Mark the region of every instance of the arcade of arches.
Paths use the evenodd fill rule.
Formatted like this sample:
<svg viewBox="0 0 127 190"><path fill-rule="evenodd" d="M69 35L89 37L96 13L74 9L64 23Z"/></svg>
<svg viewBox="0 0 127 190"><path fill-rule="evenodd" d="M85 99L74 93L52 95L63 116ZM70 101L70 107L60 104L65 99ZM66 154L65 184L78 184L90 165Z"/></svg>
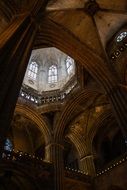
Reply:
<svg viewBox="0 0 127 190"><path fill-rule="evenodd" d="M23 190L94 190L125 190L127 185L127 74L127 0L121 0L119 1L113 0L23 0L1 0L0 3L0 190L18 189Z"/></svg>

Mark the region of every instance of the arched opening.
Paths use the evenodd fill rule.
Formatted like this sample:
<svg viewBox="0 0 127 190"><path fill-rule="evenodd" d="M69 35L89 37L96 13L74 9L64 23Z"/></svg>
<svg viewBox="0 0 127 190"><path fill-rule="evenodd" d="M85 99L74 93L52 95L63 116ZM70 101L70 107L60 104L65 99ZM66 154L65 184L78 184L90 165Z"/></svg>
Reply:
<svg viewBox="0 0 127 190"><path fill-rule="evenodd" d="M52 83L50 84L55 83L58 81L58 76L57 72L58 74L57 67L58 66L53 65L49 67L48 72L48 83Z"/></svg>
<svg viewBox="0 0 127 190"><path fill-rule="evenodd" d="M25 153L37 156L37 157L44 158L45 156L45 142L43 134L41 131L33 121L20 114L16 113L15 114L12 123L12 135L14 147L14 150L15 152L20 151L24 153Z"/></svg>
<svg viewBox="0 0 127 190"><path fill-rule="evenodd" d="M65 141L64 144L64 152L63 156L64 160L64 166L71 169L78 170L79 170L79 159L77 151L73 144L69 143L71 142Z"/></svg>
<svg viewBox="0 0 127 190"><path fill-rule="evenodd" d="M112 161L116 159L120 156L124 154L127 150L126 148L126 144L122 134L119 128L116 124L112 124L114 125L106 126L105 126L100 129L99 129L94 138L93 142L94 150L96 155L94 160L95 164L95 166L97 170L103 168Z"/></svg>

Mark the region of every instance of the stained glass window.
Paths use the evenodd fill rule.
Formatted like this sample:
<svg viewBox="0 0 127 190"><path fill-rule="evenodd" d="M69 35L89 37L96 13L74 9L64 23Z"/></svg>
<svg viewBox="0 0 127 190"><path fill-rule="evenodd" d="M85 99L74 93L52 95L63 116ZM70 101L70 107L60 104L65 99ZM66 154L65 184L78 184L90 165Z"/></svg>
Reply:
<svg viewBox="0 0 127 190"><path fill-rule="evenodd" d="M48 74L48 83L56 83L58 79L57 80L58 77L58 73L57 75L58 71L57 73L57 67L55 65L51 65L53 66L49 67Z"/></svg>
<svg viewBox="0 0 127 190"><path fill-rule="evenodd" d="M123 39L127 37L127 32L125 31L123 32L122 32L117 36L116 40L117 42L121 42Z"/></svg>
<svg viewBox="0 0 127 190"><path fill-rule="evenodd" d="M12 143L11 143L10 139L7 138L4 145L4 150L11 151L12 151L13 147Z"/></svg>
<svg viewBox="0 0 127 190"><path fill-rule="evenodd" d="M28 74L28 78L29 77L34 80L36 80L37 76L38 68L38 64L34 61L32 61L29 66Z"/></svg>
<svg viewBox="0 0 127 190"><path fill-rule="evenodd" d="M66 66L68 75L69 74L71 74L73 70L73 66L74 60L70 57L68 56L66 60Z"/></svg>

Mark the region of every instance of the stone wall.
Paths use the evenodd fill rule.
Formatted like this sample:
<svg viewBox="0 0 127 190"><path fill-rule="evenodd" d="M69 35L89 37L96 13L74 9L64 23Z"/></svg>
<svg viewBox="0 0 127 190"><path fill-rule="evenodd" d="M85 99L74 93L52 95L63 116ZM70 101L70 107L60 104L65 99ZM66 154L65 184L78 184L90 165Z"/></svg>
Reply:
<svg viewBox="0 0 127 190"><path fill-rule="evenodd" d="M108 171L99 176L95 178L94 184L95 186L95 190L126 190L127 188L127 161L123 162L121 164L117 165ZM119 162L120 164L120 161Z"/></svg>
<svg viewBox="0 0 127 190"><path fill-rule="evenodd" d="M78 180L66 178L65 185L65 190L92 190L90 183L86 183L85 181L83 182Z"/></svg>

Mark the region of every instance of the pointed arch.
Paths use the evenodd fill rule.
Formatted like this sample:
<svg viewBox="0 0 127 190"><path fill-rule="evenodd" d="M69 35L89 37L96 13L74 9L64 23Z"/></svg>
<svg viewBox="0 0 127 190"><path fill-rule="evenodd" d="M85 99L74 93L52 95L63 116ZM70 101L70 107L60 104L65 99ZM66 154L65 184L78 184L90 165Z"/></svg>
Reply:
<svg viewBox="0 0 127 190"><path fill-rule="evenodd" d="M67 74L70 75L72 73L74 65L74 60L69 56L67 56L66 63Z"/></svg>
<svg viewBox="0 0 127 190"><path fill-rule="evenodd" d="M31 61L30 65L29 63L28 72L28 77L34 80L38 79L37 78L38 68L38 63L37 65L36 61Z"/></svg>
<svg viewBox="0 0 127 190"><path fill-rule="evenodd" d="M116 85L116 80L115 78L106 66L106 64L104 64L105 60L100 57L101 56L95 54L91 49L86 46L86 44L81 43L68 29L61 25L55 22L48 18L49 19L46 18L42 23L40 27L40 32L36 40L35 47L40 47L40 40L42 45L45 44L49 47L49 46L58 48L59 49L67 54L68 54L69 51L69 55L75 60L78 60L79 63L83 65L86 70L91 74L96 81L104 87L106 91L111 88L112 90L112 86ZM70 43L67 42L69 41Z"/></svg>
<svg viewBox="0 0 127 190"><path fill-rule="evenodd" d="M50 129L47 122L43 116L41 115L36 111L25 105L19 104L17 104L15 110L15 112L19 113L33 121L38 127L40 131L41 130L44 136L45 142L46 145L50 143L52 140L51 130Z"/></svg>
<svg viewBox="0 0 127 190"><path fill-rule="evenodd" d="M91 99L92 103L97 97L101 95L98 91L95 91L90 89L86 89L84 90L80 93L75 96L71 101L67 102L66 106L64 107L63 112L62 112L56 125L55 132L54 130L55 135L55 139L56 139L61 142L62 137L63 138L65 127L66 127L68 122L69 122L69 120L73 114L74 111L77 106L78 108L78 105L89 100L89 97L91 97L92 101ZM87 103L87 105L86 108L88 105ZM91 105L91 102L90 103Z"/></svg>
<svg viewBox="0 0 127 190"><path fill-rule="evenodd" d="M96 119L93 124L90 131L89 130L88 138L90 143L90 147L89 147L91 150L92 152L92 146L93 140L96 134L99 129L100 128L106 125L106 122L108 126L109 122L111 124L113 122L115 122L115 118L114 118L111 110L109 109L107 110L106 111L101 113Z"/></svg>
<svg viewBox="0 0 127 190"><path fill-rule="evenodd" d="M49 85L51 83L56 83L58 80L58 70L56 65L51 65L48 70L48 81Z"/></svg>

